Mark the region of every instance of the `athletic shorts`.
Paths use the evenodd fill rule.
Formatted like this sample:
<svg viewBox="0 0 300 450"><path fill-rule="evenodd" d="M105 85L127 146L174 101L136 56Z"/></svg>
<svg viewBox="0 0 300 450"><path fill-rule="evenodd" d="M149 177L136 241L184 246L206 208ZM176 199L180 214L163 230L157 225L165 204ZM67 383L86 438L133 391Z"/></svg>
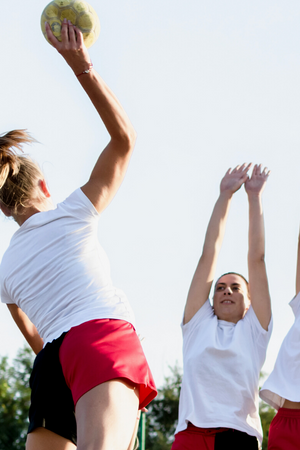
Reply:
<svg viewBox="0 0 300 450"><path fill-rule="evenodd" d="M239 450L258 450L259 448L257 438L246 433L237 430L225 428L199 428L189 423L187 429L179 432L175 435L175 440L172 446L171 450Z"/></svg>
<svg viewBox="0 0 300 450"><path fill-rule="evenodd" d="M60 348L59 355L60 360L66 382L72 393L74 406L81 396L96 386L113 379L122 379L139 388L139 409L145 407L157 394L157 390L139 339L132 325L126 321L111 319L99 319L89 321L72 328L66 335Z"/></svg>
<svg viewBox="0 0 300 450"><path fill-rule="evenodd" d="M270 424L268 440L268 450L299 450L300 446L300 410L296 409L280 408Z"/></svg>
<svg viewBox="0 0 300 450"><path fill-rule="evenodd" d="M29 423L28 433L32 432L35 428L42 427L47 429L69 440L77 446L77 437L74 405L71 392L66 384L59 359L59 349L66 334L65 332L61 337L47 344L38 354L35 359L32 373L30 378L31 396L31 404L29 412Z"/></svg>

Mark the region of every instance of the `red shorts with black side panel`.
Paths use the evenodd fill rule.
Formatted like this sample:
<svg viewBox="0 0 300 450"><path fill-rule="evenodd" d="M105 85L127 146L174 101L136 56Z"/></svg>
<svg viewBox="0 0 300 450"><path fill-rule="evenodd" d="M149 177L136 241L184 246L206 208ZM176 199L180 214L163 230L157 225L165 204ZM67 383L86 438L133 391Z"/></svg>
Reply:
<svg viewBox="0 0 300 450"><path fill-rule="evenodd" d="M268 441L268 450L300 450L300 410L296 409L280 408L270 424L269 434Z"/></svg>
<svg viewBox="0 0 300 450"><path fill-rule="evenodd" d="M98 385L113 379L121 378L128 381L139 389L139 409L145 407L157 394L157 390L139 339L132 325L126 321L113 319L99 319L86 322L69 330L61 346L59 355L61 364L66 382L71 390L75 406L81 396Z"/></svg>
<svg viewBox="0 0 300 450"><path fill-rule="evenodd" d="M175 436L175 440L172 446L171 450L258 450L259 448L258 442L256 437L248 435L248 434L237 430L225 428L199 428L190 423L189 422L187 429L177 433Z"/></svg>

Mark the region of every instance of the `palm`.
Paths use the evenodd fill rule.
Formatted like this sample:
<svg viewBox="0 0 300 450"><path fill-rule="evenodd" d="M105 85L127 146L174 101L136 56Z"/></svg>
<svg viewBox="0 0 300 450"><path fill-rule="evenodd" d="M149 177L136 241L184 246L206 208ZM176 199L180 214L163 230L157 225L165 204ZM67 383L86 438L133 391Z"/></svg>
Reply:
<svg viewBox="0 0 300 450"><path fill-rule="evenodd" d="M221 192L228 192L233 193L237 191L247 179L248 175L248 172L251 166L251 164L246 165L246 164L241 165L243 166L238 166L232 170L230 169L227 171L221 182L220 189Z"/></svg>
<svg viewBox="0 0 300 450"><path fill-rule="evenodd" d="M258 194L262 193L263 190L267 181L270 171L267 170L267 168L262 169L261 165L255 165L252 174L251 178L248 178L245 183L245 189L248 194L252 193L254 194Z"/></svg>

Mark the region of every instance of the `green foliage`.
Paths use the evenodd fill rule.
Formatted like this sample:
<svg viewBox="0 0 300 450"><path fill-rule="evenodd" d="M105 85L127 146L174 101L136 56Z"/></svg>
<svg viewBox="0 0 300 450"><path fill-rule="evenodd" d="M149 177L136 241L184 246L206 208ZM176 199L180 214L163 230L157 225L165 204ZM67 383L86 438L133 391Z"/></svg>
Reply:
<svg viewBox="0 0 300 450"><path fill-rule="evenodd" d="M147 414L146 433L146 450L170 450L174 436L175 430L177 425L178 413L178 406L182 376L181 372L177 364L174 368L170 368L171 372L170 376L165 378L165 382L162 388L158 390L158 396L151 403Z"/></svg>
<svg viewBox="0 0 300 450"><path fill-rule="evenodd" d="M267 404L260 402L260 405L259 410L263 431L263 435L262 450L267 450L268 442L268 437L270 424L272 420L276 413L276 411L271 407Z"/></svg>
<svg viewBox="0 0 300 450"><path fill-rule="evenodd" d="M30 348L24 348L19 351L11 366L9 365L7 356L0 359L0 450L24 450L28 425L28 413L30 402L30 396L29 379L33 362L34 355Z"/></svg>

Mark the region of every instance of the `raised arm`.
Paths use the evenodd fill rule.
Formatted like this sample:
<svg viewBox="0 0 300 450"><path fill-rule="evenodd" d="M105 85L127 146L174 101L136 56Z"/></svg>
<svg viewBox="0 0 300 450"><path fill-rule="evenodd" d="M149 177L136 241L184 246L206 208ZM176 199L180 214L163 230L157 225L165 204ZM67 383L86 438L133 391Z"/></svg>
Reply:
<svg viewBox="0 0 300 450"><path fill-rule="evenodd" d="M271 317L271 304L265 262L265 241L264 224L262 202L262 194L269 175L267 169L262 170L261 166L255 165L251 177L245 183L245 189L247 193L249 202L249 243L248 260L249 282L249 287L251 303L257 317L264 329L267 330Z"/></svg>
<svg viewBox="0 0 300 450"><path fill-rule="evenodd" d="M296 275L296 296L300 291L300 233L299 231L298 242L297 260Z"/></svg>
<svg viewBox="0 0 300 450"><path fill-rule="evenodd" d="M234 170L229 169L222 180L220 187L220 194L215 206L207 228L202 254L197 267L189 290L184 315L184 323L189 322L196 313L204 304L208 297L215 274L217 259L220 251L224 236L226 224L232 196L241 186L247 178L251 164L248 165L244 164L241 166L237 166Z"/></svg>
<svg viewBox="0 0 300 450"><path fill-rule="evenodd" d="M38 332L36 328L26 315L17 305L13 304L6 304L15 322L18 327L35 354L42 350L43 346L43 341Z"/></svg>
<svg viewBox="0 0 300 450"><path fill-rule="evenodd" d="M98 160L92 172L89 181L82 188L83 191L91 201L99 213L105 209L113 198L121 184L125 175L136 138L135 132L124 110L112 92L94 69L90 69L90 58L84 43L81 31L65 20L62 26L62 40L60 43L52 33L50 26L46 23L46 31L49 40L56 49L64 58L71 68L75 75L79 75L78 80L94 105L102 120L111 138L109 143L100 155ZM81 74L85 71L90 71L87 73Z"/></svg>

